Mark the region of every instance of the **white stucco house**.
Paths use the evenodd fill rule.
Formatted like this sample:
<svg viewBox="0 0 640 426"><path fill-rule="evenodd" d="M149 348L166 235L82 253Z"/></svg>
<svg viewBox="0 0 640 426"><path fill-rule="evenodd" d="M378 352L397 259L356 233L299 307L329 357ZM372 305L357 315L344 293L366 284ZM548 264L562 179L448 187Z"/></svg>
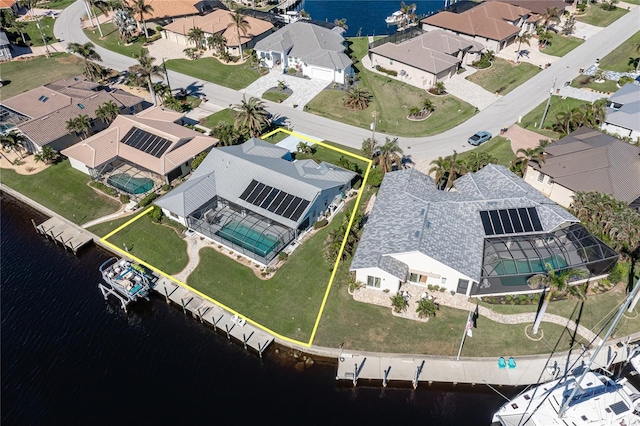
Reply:
<svg viewBox="0 0 640 426"><path fill-rule="evenodd" d="M619 135L620 137L629 138L633 141L640 140L640 85L632 83L627 83L611 96L607 105L606 117L602 126L602 130Z"/></svg>
<svg viewBox="0 0 640 426"><path fill-rule="evenodd" d="M269 68L280 67L285 73L288 68L294 68L300 71L309 78L344 84L348 77L353 76L352 61L345 52L345 41L340 28L328 29L303 20L289 24L257 42L254 49L259 59Z"/></svg>
<svg viewBox="0 0 640 426"><path fill-rule="evenodd" d="M604 277L616 262L619 255L586 230L573 215L541 194L503 166L489 164L478 172L468 174L455 181L455 190L445 191L439 189L432 178L413 168L386 173L350 267L356 279L369 289L396 293L405 282L425 287L432 286L469 296L501 295L534 292L527 285L527 279L546 270L549 266L555 270L570 268L587 268L593 277Z"/></svg>

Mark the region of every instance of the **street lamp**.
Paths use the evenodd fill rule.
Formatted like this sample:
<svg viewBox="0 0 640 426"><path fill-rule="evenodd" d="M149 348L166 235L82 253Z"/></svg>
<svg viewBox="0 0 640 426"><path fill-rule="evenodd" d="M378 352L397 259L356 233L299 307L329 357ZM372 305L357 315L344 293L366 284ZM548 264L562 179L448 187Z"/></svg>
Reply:
<svg viewBox="0 0 640 426"><path fill-rule="evenodd" d="M46 57L49 58L50 56L50 54L47 42L42 30L40 23L40 18L37 18L36 23L36 25L39 31L43 41L45 47L46 53Z"/></svg>

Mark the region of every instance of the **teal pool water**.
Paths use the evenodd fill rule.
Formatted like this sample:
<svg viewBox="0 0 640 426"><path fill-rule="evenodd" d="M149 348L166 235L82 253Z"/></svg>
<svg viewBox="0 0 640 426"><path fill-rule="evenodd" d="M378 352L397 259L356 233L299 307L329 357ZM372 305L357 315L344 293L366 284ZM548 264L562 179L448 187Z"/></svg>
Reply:
<svg viewBox="0 0 640 426"><path fill-rule="evenodd" d="M141 194L149 191L153 188L154 184L152 179L148 178L133 177L126 173L121 173L110 176L107 181L107 183L129 194Z"/></svg>
<svg viewBox="0 0 640 426"><path fill-rule="evenodd" d="M568 266L565 260L560 257L550 257L542 259L532 259L528 262L525 260L521 260L503 259L498 262L495 269L498 275L511 275L527 273L543 273L545 270L545 264L550 264L553 269L561 269Z"/></svg>
<svg viewBox="0 0 640 426"><path fill-rule="evenodd" d="M279 240L275 237L262 234L238 222L231 222L215 233L219 236L250 251L263 257L267 257L270 253L274 251L278 245Z"/></svg>

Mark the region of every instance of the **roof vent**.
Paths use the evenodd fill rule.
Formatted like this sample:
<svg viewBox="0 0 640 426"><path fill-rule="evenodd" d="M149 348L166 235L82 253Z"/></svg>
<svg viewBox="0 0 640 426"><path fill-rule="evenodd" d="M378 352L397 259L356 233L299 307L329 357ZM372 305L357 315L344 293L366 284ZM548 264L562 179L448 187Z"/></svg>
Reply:
<svg viewBox="0 0 640 426"><path fill-rule="evenodd" d="M425 212L425 210L426 209L422 208L420 214L420 216L424 216Z"/></svg>
<svg viewBox="0 0 640 426"><path fill-rule="evenodd" d="M419 238L420 234L420 231L415 231L414 236L417 238Z"/></svg>
<svg viewBox="0 0 640 426"><path fill-rule="evenodd" d="M427 220L425 221L425 225L424 225L426 229L429 229L430 227L430 222L431 221Z"/></svg>
<svg viewBox="0 0 640 426"><path fill-rule="evenodd" d="M490 201L486 203L491 206L496 205L497 205L497 201Z"/></svg>

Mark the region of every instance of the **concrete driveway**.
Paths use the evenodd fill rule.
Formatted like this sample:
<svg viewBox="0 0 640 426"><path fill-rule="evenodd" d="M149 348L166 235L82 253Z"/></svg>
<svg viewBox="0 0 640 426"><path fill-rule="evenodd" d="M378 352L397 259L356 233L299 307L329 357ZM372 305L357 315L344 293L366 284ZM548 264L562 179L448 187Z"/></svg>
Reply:
<svg viewBox="0 0 640 426"><path fill-rule="evenodd" d="M294 105L301 109L331 83L323 80L302 78L284 74L281 69L273 68L268 74L259 78L240 92L253 97L261 98L265 91L271 88L278 87L278 81L284 81L287 87L293 91L292 95L281 103L281 105L291 107Z"/></svg>

